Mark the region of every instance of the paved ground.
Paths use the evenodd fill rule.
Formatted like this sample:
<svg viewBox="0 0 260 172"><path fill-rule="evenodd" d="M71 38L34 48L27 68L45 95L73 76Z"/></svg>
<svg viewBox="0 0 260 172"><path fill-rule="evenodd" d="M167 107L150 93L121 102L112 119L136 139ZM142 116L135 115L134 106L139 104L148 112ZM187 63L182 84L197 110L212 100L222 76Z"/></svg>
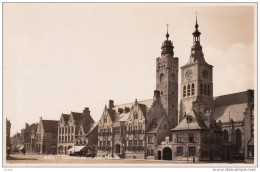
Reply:
<svg viewBox="0 0 260 172"><path fill-rule="evenodd" d="M9 158L6 161L7 167L8 165L17 164L37 164L39 163L44 164L48 163L46 164L52 163L52 165L57 164L61 165L64 164L93 164L122 164L126 164L124 165L131 164L160 164L169 164L167 165L182 164L187 163L187 161L176 161L156 160L149 160L129 159L99 159L82 157L78 157L62 155L54 155L56 156L50 155L24 155L26 156L19 154L11 154ZM203 165L210 164L207 162L196 162L196 164L205 164ZM190 161L189 163L195 165L195 164ZM218 163L222 163L220 162L215 162ZM230 163L225 163L228 164Z"/></svg>

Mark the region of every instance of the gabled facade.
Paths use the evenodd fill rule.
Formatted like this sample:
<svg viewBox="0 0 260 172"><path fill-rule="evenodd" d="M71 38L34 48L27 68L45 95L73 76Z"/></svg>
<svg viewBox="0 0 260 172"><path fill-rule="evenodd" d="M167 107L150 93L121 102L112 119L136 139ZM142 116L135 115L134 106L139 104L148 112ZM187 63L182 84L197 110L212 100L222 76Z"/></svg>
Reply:
<svg viewBox="0 0 260 172"><path fill-rule="evenodd" d="M36 147L37 153L42 154L52 154L56 153L57 147L57 141L58 125L58 121L52 120L42 120L42 117L40 117L40 119L39 123L37 127L36 138L37 136Z"/></svg>
<svg viewBox="0 0 260 172"><path fill-rule="evenodd" d="M97 134L97 125L94 121L90 114L89 108L85 108L82 113L74 112L69 113L71 114L62 114L60 118L58 129L58 143L57 152L60 154L67 154L67 151L71 148L77 146L96 145L97 143L97 138L93 137L93 135Z"/></svg>

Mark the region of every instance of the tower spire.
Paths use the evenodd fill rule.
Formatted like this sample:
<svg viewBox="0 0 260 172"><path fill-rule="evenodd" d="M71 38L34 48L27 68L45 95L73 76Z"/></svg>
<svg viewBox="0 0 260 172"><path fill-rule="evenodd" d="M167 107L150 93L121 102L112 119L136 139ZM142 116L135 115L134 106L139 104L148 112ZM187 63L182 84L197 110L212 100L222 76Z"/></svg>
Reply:
<svg viewBox="0 0 260 172"><path fill-rule="evenodd" d="M165 24L167 25L167 32L166 37L168 41L169 36L168 32L168 28L169 24Z"/></svg>
<svg viewBox="0 0 260 172"><path fill-rule="evenodd" d="M200 36L201 34L198 29L199 26L197 20L197 14L198 14L196 9L196 13L194 14L196 14L196 18L195 31L193 33L194 38L193 41L195 42L199 41L198 42L200 41Z"/></svg>

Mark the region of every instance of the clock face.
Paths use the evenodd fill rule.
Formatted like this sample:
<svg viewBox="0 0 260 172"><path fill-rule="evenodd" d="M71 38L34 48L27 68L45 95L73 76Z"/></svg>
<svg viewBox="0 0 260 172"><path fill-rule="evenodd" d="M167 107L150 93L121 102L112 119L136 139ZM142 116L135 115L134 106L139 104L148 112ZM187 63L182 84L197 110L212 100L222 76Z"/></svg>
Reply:
<svg viewBox="0 0 260 172"><path fill-rule="evenodd" d="M208 78L208 72L205 68L205 71L204 69L202 73L205 80L206 79Z"/></svg>
<svg viewBox="0 0 260 172"><path fill-rule="evenodd" d="M190 69L188 70L187 70L185 75L186 79L190 80L192 77L192 75L193 73L191 69Z"/></svg>

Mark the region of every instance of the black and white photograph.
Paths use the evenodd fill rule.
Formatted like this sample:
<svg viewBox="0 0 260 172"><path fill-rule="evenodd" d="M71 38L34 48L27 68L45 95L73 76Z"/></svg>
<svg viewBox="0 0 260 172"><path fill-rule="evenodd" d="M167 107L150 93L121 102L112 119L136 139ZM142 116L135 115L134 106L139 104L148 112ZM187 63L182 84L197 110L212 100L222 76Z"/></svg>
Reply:
<svg viewBox="0 0 260 172"><path fill-rule="evenodd" d="M134 3L56 2L2 2L2 55L3 109L2 113L3 141L2 149L3 167L127 167L173 167L247 168L247 171L254 171L257 166L257 81L257 16L257 2L245 3L177 3L172 2L158 3Z"/></svg>

